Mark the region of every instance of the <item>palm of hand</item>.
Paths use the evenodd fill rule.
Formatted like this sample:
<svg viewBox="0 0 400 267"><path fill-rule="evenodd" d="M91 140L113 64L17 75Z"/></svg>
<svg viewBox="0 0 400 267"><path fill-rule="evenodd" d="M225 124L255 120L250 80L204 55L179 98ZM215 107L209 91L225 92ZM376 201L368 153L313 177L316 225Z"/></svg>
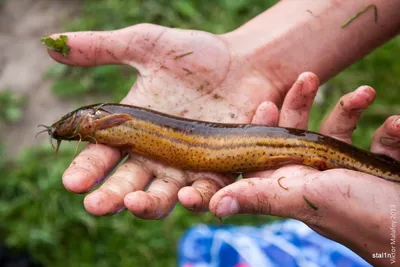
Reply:
<svg viewBox="0 0 400 267"><path fill-rule="evenodd" d="M139 73L137 80L131 91L123 102L147 107L164 112L189 118L223 122L250 122L256 108L261 102L266 100L277 102L280 96L276 89L271 87L266 78L251 70L251 66L242 59L230 55L228 42L221 37L205 32L199 31L171 29L153 25L138 25L136 31L139 36L136 42L143 43L145 51L140 52L129 64L138 69ZM137 49L132 45L131 49Z"/></svg>

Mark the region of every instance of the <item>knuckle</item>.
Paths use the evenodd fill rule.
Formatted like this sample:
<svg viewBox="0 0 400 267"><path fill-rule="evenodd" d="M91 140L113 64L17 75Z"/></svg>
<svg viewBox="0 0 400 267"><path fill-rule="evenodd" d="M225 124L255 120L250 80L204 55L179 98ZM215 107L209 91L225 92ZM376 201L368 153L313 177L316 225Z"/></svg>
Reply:
<svg viewBox="0 0 400 267"><path fill-rule="evenodd" d="M178 190L182 188L183 187L183 183L180 181L171 177L160 177L158 178L164 181L164 182L167 181L169 185L170 186L174 187L174 190Z"/></svg>
<svg viewBox="0 0 400 267"><path fill-rule="evenodd" d="M268 198L264 195L263 194L260 198L259 195L261 194L257 194L257 205L256 205L258 213L269 215L271 215L273 211L272 210L272 206Z"/></svg>

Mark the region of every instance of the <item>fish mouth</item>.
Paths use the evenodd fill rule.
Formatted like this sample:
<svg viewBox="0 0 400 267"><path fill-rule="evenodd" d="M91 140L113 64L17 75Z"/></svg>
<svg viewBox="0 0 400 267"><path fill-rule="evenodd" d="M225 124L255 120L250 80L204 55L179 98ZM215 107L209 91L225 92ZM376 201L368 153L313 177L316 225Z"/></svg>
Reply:
<svg viewBox="0 0 400 267"><path fill-rule="evenodd" d="M50 136L51 137L53 136L54 132L54 131L53 127L44 125L43 124L39 124L41 125L38 125L38 127L44 127L45 129L41 131L38 132L35 136L36 139L38 135L42 133L47 132Z"/></svg>
<svg viewBox="0 0 400 267"><path fill-rule="evenodd" d="M61 143L61 139L57 136L55 127L49 126L48 126L41 124L37 126L40 127L44 127L45 129L41 131L40 131L36 134L35 138L37 138L38 135L42 133L47 132L49 136L49 141L51 145L55 150L56 148L56 154L57 154ZM53 138L57 140L57 147L55 147L52 141L53 141Z"/></svg>

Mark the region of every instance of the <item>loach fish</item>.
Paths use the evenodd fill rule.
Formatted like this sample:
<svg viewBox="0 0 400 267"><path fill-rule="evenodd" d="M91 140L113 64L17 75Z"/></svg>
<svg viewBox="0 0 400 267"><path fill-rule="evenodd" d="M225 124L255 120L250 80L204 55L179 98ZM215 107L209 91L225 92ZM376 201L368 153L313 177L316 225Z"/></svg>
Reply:
<svg viewBox="0 0 400 267"><path fill-rule="evenodd" d="M279 167L289 164L296 164L314 167L319 170L342 168L358 171L377 176L390 181L400 182L400 162L387 156L368 152L334 138L310 131L297 129L248 124L237 124L217 123L187 119L165 114L146 108L120 104L97 104L82 107L65 115L59 121L43 130L58 142L57 150L62 140L77 140L103 144L121 149L125 149L185 170L230 173L260 171Z"/></svg>

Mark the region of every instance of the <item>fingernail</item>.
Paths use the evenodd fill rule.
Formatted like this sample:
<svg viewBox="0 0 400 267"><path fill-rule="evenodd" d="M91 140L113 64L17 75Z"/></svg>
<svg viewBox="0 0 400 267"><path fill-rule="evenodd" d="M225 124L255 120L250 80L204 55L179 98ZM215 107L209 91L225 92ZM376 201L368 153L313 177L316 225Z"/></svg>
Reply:
<svg viewBox="0 0 400 267"><path fill-rule="evenodd" d="M395 138L391 137L382 136L384 137L380 137L380 143L384 145L385 146L391 146L396 143L397 140Z"/></svg>
<svg viewBox="0 0 400 267"><path fill-rule="evenodd" d="M364 91L367 87L365 86L361 86L357 88L354 92L360 92Z"/></svg>
<svg viewBox="0 0 400 267"><path fill-rule="evenodd" d="M400 127L400 116L398 116L394 121L394 127Z"/></svg>
<svg viewBox="0 0 400 267"><path fill-rule="evenodd" d="M229 196L225 196L218 202L216 210L216 216L221 218L229 215L236 214L239 210L239 205L236 199Z"/></svg>
<svg viewBox="0 0 400 267"><path fill-rule="evenodd" d="M298 76L297 82L298 81L304 82L305 78L309 75L308 74L307 72L304 72L302 73Z"/></svg>

